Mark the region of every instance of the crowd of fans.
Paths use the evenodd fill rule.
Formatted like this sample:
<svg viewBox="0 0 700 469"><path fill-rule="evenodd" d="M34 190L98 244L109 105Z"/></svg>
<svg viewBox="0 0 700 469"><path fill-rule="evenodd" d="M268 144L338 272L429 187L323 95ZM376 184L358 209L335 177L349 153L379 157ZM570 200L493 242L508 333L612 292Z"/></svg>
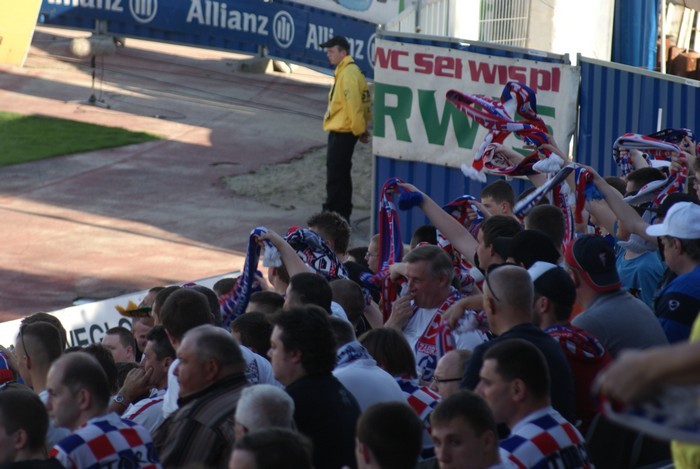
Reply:
<svg viewBox="0 0 700 469"><path fill-rule="evenodd" d="M108 330L99 344L68 348L65 331L57 318L41 312L23 319L14 344L2 351L0 400L0 467L135 468L179 467L249 469L304 468L565 468L663 466L700 467L700 450L690 444L661 442L607 420L599 396L626 404L645 399L662 386L696 381L699 367L696 319L700 306L700 207L690 181L656 203L669 175L632 157L639 167L622 178L604 178L586 166L587 182L600 196L589 198L570 227L570 214L543 196L522 216L511 184L501 179L486 186L479 197L462 205L461 217L444 209L414 186L398 181L386 195L408 194L431 223L416 229L409 246L397 245L388 221L365 247L349 249L350 225L337 212L321 212L285 236L264 229L257 232L252 250L277 251L281 260L262 276L254 262L247 275L218 282L213 289L192 285L151 288L139 306L122 312L132 318L131 330L119 327ZM670 169L683 165L700 173L692 145L672 157Z"/></svg>

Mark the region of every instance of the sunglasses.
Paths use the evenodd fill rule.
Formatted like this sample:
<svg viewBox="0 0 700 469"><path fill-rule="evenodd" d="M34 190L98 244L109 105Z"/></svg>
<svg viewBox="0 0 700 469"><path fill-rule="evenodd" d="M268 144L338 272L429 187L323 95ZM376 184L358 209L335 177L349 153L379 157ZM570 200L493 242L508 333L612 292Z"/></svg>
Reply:
<svg viewBox="0 0 700 469"><path fill-rule="evenodd" d="M518 265L513 263L507 262L503 263L497 264L492 264L487 268L485 278L485 282L487 286L491 296L497 303L501 301L496 294L492 286L490 279L491 274L496 270L504 266L516 266Z"/></svg>

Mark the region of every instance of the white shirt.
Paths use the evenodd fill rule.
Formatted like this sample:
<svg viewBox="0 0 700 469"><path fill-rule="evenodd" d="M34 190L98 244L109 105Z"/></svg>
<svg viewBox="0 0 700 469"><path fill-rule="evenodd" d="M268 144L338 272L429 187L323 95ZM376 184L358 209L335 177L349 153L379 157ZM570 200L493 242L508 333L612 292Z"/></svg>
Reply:
<svg viewBox="0 0 700 469"><path fill-rule="evenodd" d="M388 373L379 367L374 359L359 359L345 365L340 366L333 370L333 374L348 390L354 396L363 412L371 405L383 402L397 402L406 403L404 395L396 380Z"/></svg>
<svg viewBox="0 0 700 469"><path fill-rule="evenodd" d="M122 418L136 422L145 427L151 434L158 427L163 420L163 415L162 408L166 389L153 389L149 397L138 401L129 405L122 415Z"/></svg>

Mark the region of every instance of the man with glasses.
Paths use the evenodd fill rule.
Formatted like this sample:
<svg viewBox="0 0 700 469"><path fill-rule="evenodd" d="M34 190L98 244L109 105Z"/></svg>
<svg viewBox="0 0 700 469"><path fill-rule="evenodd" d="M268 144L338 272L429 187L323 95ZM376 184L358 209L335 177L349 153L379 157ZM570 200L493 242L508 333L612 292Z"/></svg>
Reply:
<svg viewBox="0 0 700 469"><path fill-rule="evenodd" d="M537 347L545 357L551 372L551 380L550 391L553 407L569 421L574 421L573 379L567 359L556 341L532 323L534 292L533 283L526 269L510 264L496 266L492 266L487 273L483 287L483 305L492 331L498 338L482 344L474 349L463 376L461 387L473 390L477 386L485 352L494 344L510 338L524 339Z"/></svg>
<svg viewBox="0 0 700 469"><path fill-rule="evenodd" d="M465 367L471 355L471 351L459 349L447 352L438 362L435 370L430 388L436 392L444 399L459 391L459 387Z"/></svg>

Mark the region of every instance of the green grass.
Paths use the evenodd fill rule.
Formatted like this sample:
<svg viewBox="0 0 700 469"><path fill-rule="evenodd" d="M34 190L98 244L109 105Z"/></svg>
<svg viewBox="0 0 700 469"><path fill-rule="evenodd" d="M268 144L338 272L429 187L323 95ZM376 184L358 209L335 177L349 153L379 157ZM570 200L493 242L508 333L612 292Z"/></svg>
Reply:
<svg viewBox="0 0 700 469"><path fill-rule="evenodd" d="M5 166L65 155L146 142L161 138L155 135L142 132L134 132L119 128L103 126L37 115L23 115L0 111L0 166Z"/></svg>

